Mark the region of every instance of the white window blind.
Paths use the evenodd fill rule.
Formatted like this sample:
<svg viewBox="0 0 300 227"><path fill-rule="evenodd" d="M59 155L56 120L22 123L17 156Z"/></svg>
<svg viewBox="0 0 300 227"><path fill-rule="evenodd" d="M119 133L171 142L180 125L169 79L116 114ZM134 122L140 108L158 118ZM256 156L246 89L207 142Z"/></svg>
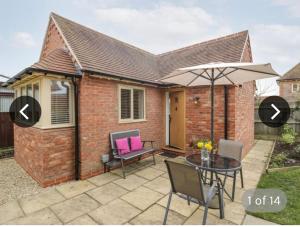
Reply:
<svg viewBox="0 0 300 227"><path fill-rule="evenodd" d="M121 119L130 119L131 117L131 90L129 89L123 89L122 87L121 92Z"/></svg>
<svg viewBox="0 0 300 227"><path fill-rule="evenodd" d="M123 120L143 120L145 117L145 106L144 102L145 98L145 94L144 89L140 89L127 87L125 88L121 88L120 91L120 119Z"/></svg>
<svg viewBox="0 0 300 227"><path fill-rule="evenodd" d="M70 123L70 83L65 81L61 81L53 80L51 82L51 123L54 124L59 124Z"/></svg>
<svg viewBox="0 0 300 227"><path fill-rule="evenodd" d="M144 90L133 89L133 105L134 119L143 119L144 117Z"/></svg>

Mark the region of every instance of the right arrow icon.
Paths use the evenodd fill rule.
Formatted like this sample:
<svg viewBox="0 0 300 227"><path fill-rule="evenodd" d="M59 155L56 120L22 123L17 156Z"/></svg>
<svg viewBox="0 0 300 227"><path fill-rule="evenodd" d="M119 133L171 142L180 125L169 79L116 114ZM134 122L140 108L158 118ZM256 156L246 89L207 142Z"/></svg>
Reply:
<svg viewBox="0 0 300 227"><path fill-rule="evenodd" d="M280 110L273 104L270 105L273 107L274 110L275 108L276 112L271 118L273 120L275 119L273 118L277 118L276 117L280 112Z"/></svg>

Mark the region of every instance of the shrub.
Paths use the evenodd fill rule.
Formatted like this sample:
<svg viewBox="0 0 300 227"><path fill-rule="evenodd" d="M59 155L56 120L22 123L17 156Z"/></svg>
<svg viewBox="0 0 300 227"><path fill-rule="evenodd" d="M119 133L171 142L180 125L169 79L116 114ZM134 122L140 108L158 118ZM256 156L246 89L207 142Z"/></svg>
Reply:
<svg viewBox="0 0 300 227"><path fill-rule="evenodd" d="M272 160L272 167L280 167L284 166L285 161L287 160L287 156L283 153L282 153L275 155Z"/></svg>
<svg viewBox="0 0 300 227"><path fill-rule="evenodd" d="M283 128L283 132L281 136L283 142L290 145L295 143L296 136L297 134L294 129L287 124L285 124Z"/></svg>
<svg viewBox="0 0 300 227"><path fill-rule="evenodd" d="M291 144L290 145L294 143L295 141L295 137L293 135L289 134L282 134L282 141L287 144Z"/></svg>

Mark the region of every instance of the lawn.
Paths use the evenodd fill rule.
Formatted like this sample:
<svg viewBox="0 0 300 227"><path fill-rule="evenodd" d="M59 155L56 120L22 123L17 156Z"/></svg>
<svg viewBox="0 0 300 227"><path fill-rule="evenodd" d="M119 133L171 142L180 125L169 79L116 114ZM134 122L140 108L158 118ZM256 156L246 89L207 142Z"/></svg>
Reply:
<svg viewBox="0 0 300 227"><path fill-rule="evenodd" d="M286 193L288 199L286 208L278 213L250 213L253 215L275 223L289 225L300 224L300 168L298 169L294 169L278 172L273 172L268 174L264 174L261 178L259 183L257 187L260 188L276 188L280 189Z"/></svg>

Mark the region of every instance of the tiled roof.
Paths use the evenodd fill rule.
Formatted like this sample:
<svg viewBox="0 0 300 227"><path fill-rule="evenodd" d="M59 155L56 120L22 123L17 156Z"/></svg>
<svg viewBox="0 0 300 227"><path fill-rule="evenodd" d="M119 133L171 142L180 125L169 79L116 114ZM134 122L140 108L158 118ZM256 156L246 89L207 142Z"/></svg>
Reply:
<svg viewBox="0 0 300 227"><path fill-rule="evenodd" d="M248 32L246 31L241 32L230 35L216 39L196 44L183 48L165 53L159 55L159 62L160 72L161 76L164 76L179 68L187 67L214 62L222 62L226 63L235 62L240 62L245 43L247 40Z"/></svg>
<svg viewBox="0 0 300 227"><path fill-rule="evenodd" d="M54 21L62 35L67 45L70 49L82 70L86 70L101 73L149 82L154 82L167 74L180 67L185 67L213 62L240 62L243 51L248 35L247 31L237 33L227 36L168 52L163 54L155 55L143 50L108 36L86 27L53 13L52 12L51 17Z"/></svg>
<svg viewBox="0 0 300 227"><path fill-rule="evenodd" d="M46 70L52 72L64 73L71 74L78 74L78 71L77 71L70 55L67 50L63 49L59 48L61 49L56 49L51 52L44 58L40 61L32 65L31 68Z"/></svg>
<svg viewBox="0 0 300 227"><path fill-rule="evenodd" d="M87 70L136 79L141 79L145 81L150 81L152 82L160 78L155 55L110 37L69 20L55 14L51 15L65 39L67 43L74 53L80 64L83 70Z"/></svg>
<svg viewBox="0 0 300 227"><path fill-rule="evenodd" d="M300 78L300 63L299 63L296 65L282 76L279 80L278 78L279 81L284 80L299 80Z"/></svg>

